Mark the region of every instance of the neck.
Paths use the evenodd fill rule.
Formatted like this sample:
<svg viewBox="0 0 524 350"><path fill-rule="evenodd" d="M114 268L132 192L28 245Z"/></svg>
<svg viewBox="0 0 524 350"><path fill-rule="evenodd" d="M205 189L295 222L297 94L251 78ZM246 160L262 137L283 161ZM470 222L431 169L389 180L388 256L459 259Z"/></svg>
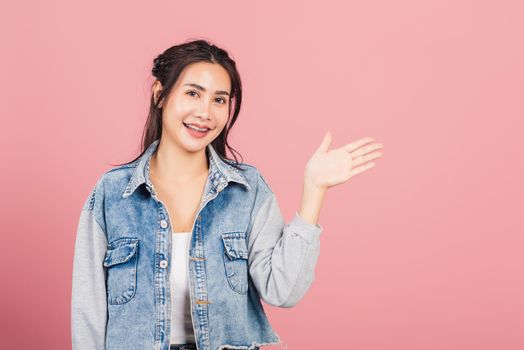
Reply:
<svg viewBox="0 0 524 350"><path fill-rule="evenodd" d="M156 151L152 156L150 162L150 174L151 178L162 181L179 184L186 184L196 179L208 174L209 170L208 161L205 148L197 152L189 152L181 148L177 145L166 141L166 138L161 138L160 142Z"/></svg>

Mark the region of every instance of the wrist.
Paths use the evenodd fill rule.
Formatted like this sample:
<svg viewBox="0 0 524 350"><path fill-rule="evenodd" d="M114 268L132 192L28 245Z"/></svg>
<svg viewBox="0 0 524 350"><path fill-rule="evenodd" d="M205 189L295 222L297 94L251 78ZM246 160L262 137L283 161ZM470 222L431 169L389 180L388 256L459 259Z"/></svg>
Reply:
<svg viewBox="0 0 524 350"><path fill-rule="evenodd" d="M305 176L304 179L304 190L306 190L309 192L311 192L319 194L323 194L327 191L328 187L326 186L318 185L313 182L310 177Z"/></svg>

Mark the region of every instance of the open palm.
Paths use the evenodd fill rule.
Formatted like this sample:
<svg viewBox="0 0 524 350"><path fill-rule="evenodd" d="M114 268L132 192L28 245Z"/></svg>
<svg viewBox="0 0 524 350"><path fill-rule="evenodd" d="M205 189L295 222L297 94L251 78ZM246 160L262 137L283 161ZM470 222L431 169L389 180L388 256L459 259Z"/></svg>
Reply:
<svg viewBox="0 0 524 350"><path fill-rule="evenodd" d="M314 185L325 189L347 181L352 177L369 169L376 164L370 161L382 156L382 152L372 152L383 147L383 145L378 143L371 143L374 139L367 137L358 140L347 144L337 149L327 150L332 140L331 133L327 132L321 144L311 157L306 165L305 178Z"/></svg>

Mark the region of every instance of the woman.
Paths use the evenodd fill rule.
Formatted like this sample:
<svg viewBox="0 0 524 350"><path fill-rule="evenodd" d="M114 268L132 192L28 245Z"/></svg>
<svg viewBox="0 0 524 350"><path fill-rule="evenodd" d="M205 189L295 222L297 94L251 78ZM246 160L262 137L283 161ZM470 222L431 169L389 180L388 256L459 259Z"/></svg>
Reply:
<svg viewBox="0 0 524 350"><path fill-rule="evenodd" d="M239 114L242 94L240 78L233 61L225 51L202 39L171 47L155 59L152 71L155 80L152 91L150 112L144 132L142 154L131 162L114 167L100 177L84 204L79 221L75 249L72 296L72 333L73 349L257 349L261 346L282 343L271 327L259 300L278 307L292 307L302 298L313 281L322 229L317 220L326 190L374 166L371 160L381 156L381 152L372 152L383 146L365 138L328 152L331 139L329 132L306 165L301 206L289 223L285 223L274 193L255 166L226 158L227 137Z"/></svg>

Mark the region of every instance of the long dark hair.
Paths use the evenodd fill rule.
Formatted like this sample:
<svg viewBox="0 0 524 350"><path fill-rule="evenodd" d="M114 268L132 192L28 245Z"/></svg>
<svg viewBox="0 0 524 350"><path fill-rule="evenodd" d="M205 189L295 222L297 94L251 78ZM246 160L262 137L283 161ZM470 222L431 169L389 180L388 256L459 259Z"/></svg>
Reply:
<svg viewBox="0 0 524 350"><path fill-rule="evenodd" d="M230 58L226 51L204 40L192 40L169 48L155 58L152 69L152 74L156 79L152 86L153 87L157 79L163 86L155 101L155 96L151 93L150 105L148 117L143 131L142 138L141 152L136 158L126 163L113 165L116 166L127 165L139 159L155 139L160 139L162 132L162 108L157 106L157 101L166 100L183 69L190 64L198 62L206 62L219 64L228 72L231 82L231 89L229 103L229 118L222 132L213 140L211 144L219 156L237 169L244 170L237 166L238 162L236 155L237 151L229 145L227 139L229 132L235 123L239 114L242 100L242 93L241 80L234 60ZM226 146L233 155L234 159L227 159ZM232 99L235 103L232 111Z"/></svg>

